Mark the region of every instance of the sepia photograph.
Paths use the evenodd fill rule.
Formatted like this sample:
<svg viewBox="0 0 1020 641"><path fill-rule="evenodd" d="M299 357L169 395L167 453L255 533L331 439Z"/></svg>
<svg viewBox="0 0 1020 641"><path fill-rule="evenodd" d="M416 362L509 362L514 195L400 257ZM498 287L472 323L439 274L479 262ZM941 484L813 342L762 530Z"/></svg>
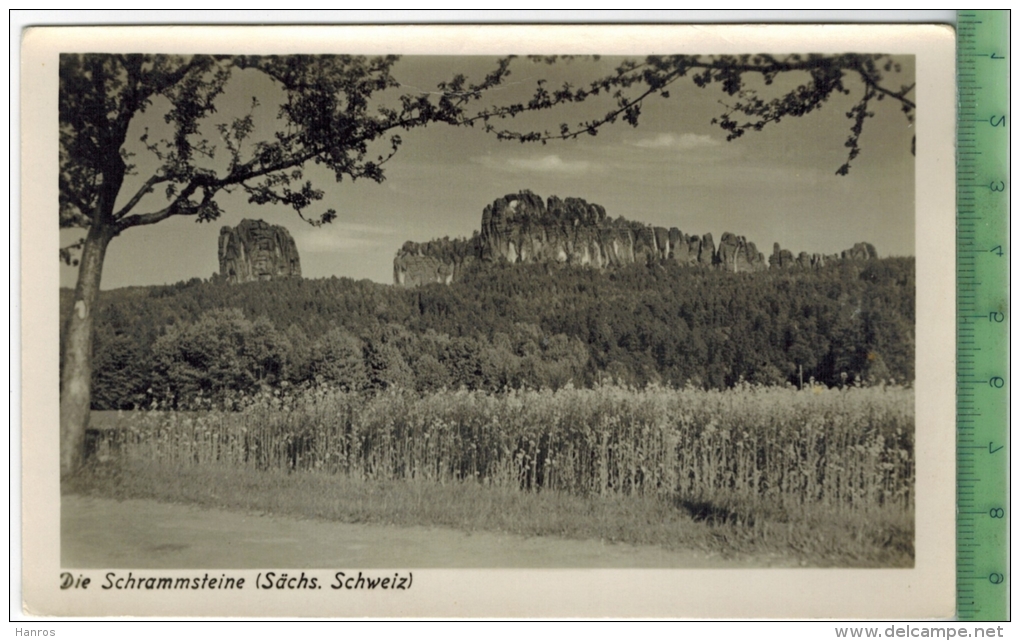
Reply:
<svg viewBox="0 0 1020 641"><path fill-rule="evenodd" d="M918 355L946 325L929 314L946 285L929 272L932 233L951 234L952 214L923 207L919 181L947 175L929 170L951 132L919 135L918 123L952 118L943 92L923 88L922 64L953 49L938 29L901 28L923 44L905 47L876 26L866 49L850 48L859 34L828 42L816 26L780 40L669 33L676 49L665 50L652 32L647 49L625 54L578 34L540 47L509 32L495 52L422 53L391 33L350 47L270 37L264 51L223 43L122 40L49 50L53 151L42 159L57 211L37 216L60 248L40 293L52 298L50 353L56 356L48 411L60 421L37 451L48 460L47 497L60 572L44 580L64 601L38 604L43 612L146 613L155 601L217 599L254 591L388 594L425 589L434 573L527 577L643 576L646 571L754 571L763 582L818 571L868 570L880 581L914 572L952 573L952 532L939 558L924 553L933 489L952 488L952 417L918 419L928 398L951 387L951 362L925 368ZM134 606L71 601L91 585L90 598L130 593ZM949 461L949 478L934 480L931 461ZM399 615L376 602L375 614Z"/></svg>

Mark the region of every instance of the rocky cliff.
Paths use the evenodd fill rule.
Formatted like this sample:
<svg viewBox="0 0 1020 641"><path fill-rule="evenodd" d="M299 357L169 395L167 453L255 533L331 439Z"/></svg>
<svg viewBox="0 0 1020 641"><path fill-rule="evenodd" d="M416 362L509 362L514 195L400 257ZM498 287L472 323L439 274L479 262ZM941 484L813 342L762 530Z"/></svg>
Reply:
<svg viewBox="0 0 1020 641"><path fill-rule="evenodd" d="M781 249L779 243L774 243L773 252L769 259L770 268L819 268L828 263L840 260L858 261L869 260L878 258L877 251L871 243L859 242L849 249L843 251L839 254L822 255L817 253L811 254L802 251L795 257L790 250Z"/></svg>
<svg viewBox="0 0 1020 641"><path fill-rule="evenodd" d="M484 209L479 240L479 257L484 260L505 260L509 262L555 262L604 268L637 263L673 262L684 265L720 265L734 271L752 271L764 268L764 259L752 243L732 234L725 234L718 252L711 234L689 236L676 228L655 227L621 218L614 219L608 216L602 206L576 198L561 199L554 196L544 202L529 190L499 198Z"/></svg>
<svg viewBox="0 0 1020 641"><path fill-rule="evenodd" d="M287 230L283 227L271 225L261 220L244 219L235 227L225 226L221 228L219 239L219 255L220 275L232 283L239 283L287 278L301 278L300 260L295 242Z"/></svg>
<svg viewBox="0 0 1020 641"><path fill-rule="evenodd" d="M774 243L773 252L769 259L769 266L774 269L785 268L816 268L824 266L827 261L837 260L840 256L834 255L824 256L820 254L809 254L806 252L801 252L795 257L791 251L787 250L781 249L779 243Z"/></svg>
<svg viewBox="0 0 1020 641"><path fill-rule="evenodd" d="M607 215L604 207L576 198L561 199L553 195L545 201L534 193L526 190L497 199L483 211L480 231L469 239L443 239L422 243L406 242L394 259L394 283L406 286L414 286L435 282L447 284L457 279L460 272L474 261L525 263L543 262L587 266L603 269L635 263L644 264L671 263L687 266L712 267L734 272L750 272L789 267L820 267L826 260L819 255L810 256L803 251L798 257L776 245L769 261L746 237L724 232L717 249L712 234L688 235L675 228L656 227ZM873 246L859 243L843 253L843 258L857 260L877 257Z"/></svg>
<svg viewBox="0 0 1020 641"><path fill-rule="evenodd" d="M478 235L470 239L454 239L444 238L422 243L408 241L403 245L394 261L394 283L410 287L433 283L449 284L458 278L463 269L476 259L478 254Z"/></svg>
<svg viewBox="0 0 1020 641"><path fill-rule="evenodd" d="M743 236L737 236L726 231L721 238L715 262L722 268L734 272L743 272L760 271L768 269L763 254L758 251L754 243L746 240Z"/></svg>
<svg viewBox="0 0 1020 641"><path fill-rule="evenodd" d="M857 243L850 249L843 251L841 257L848 260L867 260L874 259L878 257L876 249L872 244L864 242Z"/></svg>

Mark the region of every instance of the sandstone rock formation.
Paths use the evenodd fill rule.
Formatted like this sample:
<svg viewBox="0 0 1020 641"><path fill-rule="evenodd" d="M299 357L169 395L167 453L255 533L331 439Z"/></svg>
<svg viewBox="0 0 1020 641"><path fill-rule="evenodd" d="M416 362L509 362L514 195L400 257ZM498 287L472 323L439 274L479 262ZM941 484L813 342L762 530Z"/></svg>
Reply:
<svg viewBox="0 0 1020 641"><path fill-rule="evenodd" d="M852 248L843 251L839 254L826 255L815 253L800 252L796 257L788 250L781 249L779 243L774 243L773 252L769 259L769 268L820 268L829 263L841 260L849 260L854 261L869 260L878 258L877 251L871 243L861 242L855 244Z"/></svg>
<svg viewBox="0 0 1020 641"><path fill-rule="evenodd" d="M271 225L261 220L244 219L235 227L225 226L221 228L219 240L219 255L220 275L232 283L239 283L287 278L301 278L300 260L295 242L287 230L283 227Z"/></svg>
<svg viewBox="0 0 1020 641"><path fill-rule="evenodd" d="M877 258L877 252L872 244L864 242L860 242L855 244L852 248L842 252L841 256L843 259L854 260L867 260Z"/></svg>
<svg viewBox="0 0 1020 641"><path fill-rule="evenodd" d="M721 238L717 255L718 263L723 270L734 272L746 272L761 271L767 269L763 253L758 252L754 242L749 242L742 236L738 236L726 231Z"/></svg>
<svg viewBox="0 0 1020 641"><path fill-rule="evenodd" d="M701 237L697 256L697 264L707 266L714 264L716 255L715 245L711 233L706 233Z"/></svg>
<svg viewBox="0 0 1020 641"><path fill-rule="evenodd" d="M497 199L483 211L480 238L480 259L491 261L503 260L512 263L552 262L594 266L599 268L633 263L638 256L645 256L655 250L654 232L642 225L621 219L617 220L608 217L603 207L575 198L560 199L554 196L549 198L547 203L529 190ZM644 237L638 238L641 230L648 230Z"/></svg>
<svg viewBox="0 0 1020 641"><path fill-rule="evenodd" d="M688 235L675 228L656 227L608 216L604 208L577 198L560 199L554 195L545 201L530 191L524 190L497 199L483 210L480 230L470 239L443 239L422 243L408 242L398 251L394 261L394 283L406 286L453 282L474 261L521 263L558 263L603 269L636 263L641 264L673 263L684 266L712 267L733 272L751 272L789 267L814 268L823 266L827 260L820 255L802 252L796 257L776 243L768 262L752 241L728 232L723 234L717 250L712 234ZM844 259L859 260L877 257L873 245L859 243L842 254Z"/></svg>
<svg viewBox="0 0 1020 641"><path fill-rule="evenodd" d="M684 265L696 264L713 265L715 249L710 233L703 238L686 236L675 228L654 227L620 218L609 217L601 205L587 203L584 199L551 197L546 201L526 190L499 198L484 209L479 240L479 258L490 261L504 260L512 263L553 262L605 268L635 263L654 263L671 260Z"/></svg>
<svg viewBox="0 0 1020 641"><path fill-rule="evenodd" d="M478 258L478 235L470 239L452 239L447 238L421 243L408 241L403 245L394 261L394 284L412 287L433 283L449 284L458 278L464 269Z"/></svg>
<svg viewBox="0 0 1020 641"><path fill-rule="evenodd" d="M775 241L773 248L773 252L769 260L769 266L774 269L790 267L794 265L794 258L791 251L781 249L779 243Z"/></svg>

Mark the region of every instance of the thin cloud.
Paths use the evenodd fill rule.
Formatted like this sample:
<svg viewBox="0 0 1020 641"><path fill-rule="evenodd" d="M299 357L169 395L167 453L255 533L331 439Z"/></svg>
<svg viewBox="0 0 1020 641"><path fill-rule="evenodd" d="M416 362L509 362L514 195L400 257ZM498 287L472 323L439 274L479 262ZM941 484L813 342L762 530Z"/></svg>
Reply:
<svg viewBox="0 0 1020 641"><path fill-rule="evenodd" d="M511 158L499 159L488 156L473 159L478 163L489 168L516 173L554 173L578 175L600 170L601 168L598 164L585 160L564 160L558 155L553 154L540 157L528 158Z"/></svg>
<svg viewBox="0 0 1020 641"><path fill-rule="evenodd" d="M297 233L295 239L300 251L305 251L313 253L367 249L382 246L390 241L389 237L397 231L392 228L387 227L344 222L335 222L318 228L308 228Z"/></svg>
<svg viewBox="0 0 1020 641"><path fill-rule="evenodd" d="M634 146L647 149L665 149L688 150L718 146L720 142L708 135L688 133L677 135L670 133L660 133L653 137L640 139L632 143Z"/></svg>

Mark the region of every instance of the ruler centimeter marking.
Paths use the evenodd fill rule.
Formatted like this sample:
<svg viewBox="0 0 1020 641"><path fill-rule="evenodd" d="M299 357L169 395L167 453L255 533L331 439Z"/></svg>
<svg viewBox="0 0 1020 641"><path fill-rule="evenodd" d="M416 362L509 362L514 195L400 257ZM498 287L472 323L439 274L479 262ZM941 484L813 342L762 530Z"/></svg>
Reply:
<svg viewBox="0 0 1020 641"><path fill-rule="evenodd" d="M1009 10L966 10L957 12L957 277L957 616L960 620L989 621L1009 620L1009 467L1008 377L1009 227L1009 67Z"/></svg>

